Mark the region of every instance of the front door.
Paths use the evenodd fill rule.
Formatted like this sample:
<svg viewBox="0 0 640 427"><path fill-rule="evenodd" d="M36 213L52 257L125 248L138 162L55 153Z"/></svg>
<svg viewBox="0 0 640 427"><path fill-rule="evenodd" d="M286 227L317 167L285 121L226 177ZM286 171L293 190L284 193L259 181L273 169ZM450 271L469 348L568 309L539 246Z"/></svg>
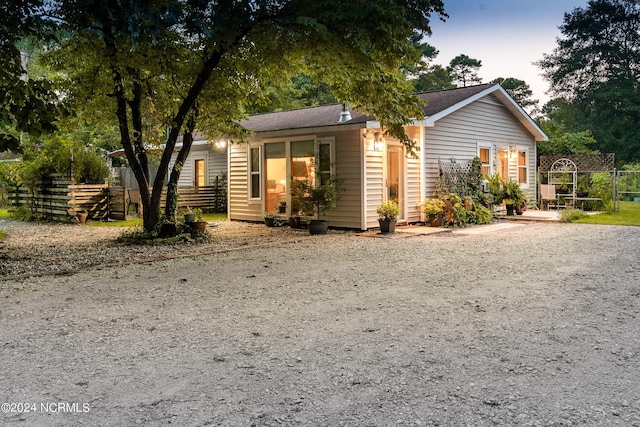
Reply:
<svg viewBox="0 0 640 427"><path fill-rule="evenodd" d="M394 201L400 206L400 216L398 219L404 218L404 178L404 159L402 147L392 146L387 147L387 168L386 191L386 201Z"/></svg>

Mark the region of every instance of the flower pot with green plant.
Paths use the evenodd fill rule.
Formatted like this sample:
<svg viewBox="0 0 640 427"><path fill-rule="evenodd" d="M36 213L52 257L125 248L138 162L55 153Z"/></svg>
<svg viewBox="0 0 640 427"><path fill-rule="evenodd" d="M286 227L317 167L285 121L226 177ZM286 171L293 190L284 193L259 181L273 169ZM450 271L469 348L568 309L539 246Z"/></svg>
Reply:
<svg viewBox="0 0 640 427"><path fill-rule="evenodd" d="M400 211L398 204L394 200L389 200L378 205L376 211L380 219L378 219L381 231L381 233L391 233L395 232L395 228Z"/></svg>
<svg viewBox="0 0 640 427"><path fill-rule="evenodd" d="M322 215L335 206L339 200L343 189L341 180L334 176L325 179L321 184L316 186L311 180L299 180L297 185L302 195L301 200L304 212L314 212L317 218L309 222L309 231L311 235L322 234L326 234L328 227L328 221L320 219ZM321 181L319 173L315 181Z"/></svg>
<svg viewBox="0 0 640 427"><path fill-rule="evenodd" d="M502 181L502 200L505 204L507 211L507 216L513 216L516 208L521 206L526 200L526 195L520 186L518 182L510 178L509 181Z"/></svg>
<svg viewBox="0 0 640 427"><path fill-rule="evenodd" d="M184 214L184 219L185 223L191 223L195 222L196 216L196 215L188 205Z"/></svg>
<svg viewBox="0 0 640 427"><path fill-rule="evenodd" d="M421 210L425 215L426 223L433 227L438 227L443 225L443 215L445 204L444 200L440 198L431 198L423 201L421 205Z"/></svg>
<svg viewBox="0 0 640 427"><path fill-rule="evenodd" d="M276 227L281 225L281 222L279 216L277 212L265 212L263 215L264 222L267 227Z"/></svg>
<svg viewBox="0 0 640 427"><path fill-rule="evenodd" d="M196 219L193 223L193 225L198 231L203 232L206 230L207 222L203 217L203 212L201 208L195 208L192 210L195 215Z"/></svg>

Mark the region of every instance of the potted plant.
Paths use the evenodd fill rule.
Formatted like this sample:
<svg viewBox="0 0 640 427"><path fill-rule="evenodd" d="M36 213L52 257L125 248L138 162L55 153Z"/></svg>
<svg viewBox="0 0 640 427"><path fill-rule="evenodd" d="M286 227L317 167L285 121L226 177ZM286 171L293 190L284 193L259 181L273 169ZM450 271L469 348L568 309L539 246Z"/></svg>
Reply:
<svg viewBox="0 0 640 427"><path fill-rule="evenodd" d="M382 203L377 206L376 212L379 217L378 222L379 220L380 229L382 233L391 233L395 232L395 229L400 210L398 205L395 201L391 200Z"/></svg>
<svg viewBox="0 0 640 427"><path fill-rule="evenodd" d="M504 201L507 211L507 216L513 216L517 206L521 206L524 200L526 200L526 196L524 192L521 188L518 182L511 179L508 182L502 181L502 200Z"/></svg>
<svg viewBox="0 0 640 427"><path fill-rule="evenodd" d="M86 209L81 209L80 211L76 212L76 216L79 223L86 223L87 217L88 217L88 213Z"/></svg>
<svg viewBox="0 0 640 427"><path fill-rule="evenodd" d="M269 227L274 227L279 226L279 218L278 213L274 212L265 212L263 215L264 221L266 226Z"/></svg>
<svg viewBox="0 0 640 427"><path fill-rule="evenodd" d="M201 232L205 232L207 223L207 221L203 219L203 213L202 209L198 208L195 208L191 211L195 214L196 218L196 219L193 223L193 225L197 230Z"/></svg>
<svg viewBox="0 0 640 427"><path fill-rule="evenodd" d="M421 209L425 216L426 221L430 226L434 227L443 226L443 215L445 203L442 199L438 198L431 198L423 201L421 205Z"/></svg>
<svg viewBox="0 0 640 427"><path fill-rule="evenodd" d="M281 214L285 214L287 206L286 201L280 201L279 204L279 213Z"/></svg>
<svg viewBox="0 0 640 427"><path fill-rule="evenodd" d="M340 194L342 190L341 180L333 176L320 185L316 186L312 184L309 180L303 180L298 182L303 195L301 199L303 206L303 210L307 212L314 212L316 215L316 219L310 221L309 226L309 231L311 235L322 234L326 234L328 227L328 221L320 219L321 215L330 209L334 207L337 202L340 198Z"/></svg>
<svg viewBox="0 0 640 427"><path fill-rule="evenodd" d="M191 209L188 205L187 207L187 210L184 215L184 219L185 223L191 223L195 222L196 215Z"/></svg>

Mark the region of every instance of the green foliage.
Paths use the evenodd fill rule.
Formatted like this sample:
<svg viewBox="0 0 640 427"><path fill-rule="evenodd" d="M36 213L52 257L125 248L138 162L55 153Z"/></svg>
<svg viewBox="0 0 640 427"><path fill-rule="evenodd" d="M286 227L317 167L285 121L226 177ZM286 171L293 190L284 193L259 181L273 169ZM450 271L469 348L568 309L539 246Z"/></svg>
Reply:
<svg viewBox="0 0 640 427"><path fill-rule="evenodd" d="M309 180L298 180L297 187L301 193L302 210L309 212L314 212L319 220L321 215L335 206L340 199L343 189L342 180L333 176L321 185L315 185Z"/></svg>
<svg viewBox="0 0 640 427"><path fill-rule="evenodd" d="M480 60L474 59L462 53L451 60L447 70L451 76L452 80L460 86L464 87L475 84L480 84L482 80L477 73L482 64Z"/></svg>
<svg viewBox="0 0 640 427"><path fill-rule="evenodd" d="M53 0L49 6L49 16L54 16L64 35L50 49L46 59L60 76L59 88L85 119L118 124L122 145L142 191L152 189L151 203L144 199L144 228L152 231L160 221L159 193L179 134L202 131L211 138L223 136L241 140L249 133L241 124L249 107L272 104L270 87L287 84L294 77L304 73L314 83L322 82L338 101L348 103L355 111L375 116L390 135L395 136L412 151L416 146L402 126L423 115L419 98L412 94L413 86L407 80L403 70L418 62L424 53L415 42L417 37L429 34L431 14L445 15L443 0L372 0L305 2L282 0L263 2L248 1L220 2L209 0L194 2L102 2L99 7L80 7L70 0ZM163 140L167 126L169 131L159 173L153 183L147 182L149 158L145 148ZM185 139L178 156L183 159L189 154L190 143ZM181 171L173 170L168 180L176 182Z"/></svg>
<svg viewBox="0 0 640 427"><path fill-rule="evenodd" d="M584 211L577 209L567 209L561 212L561 217L560 221L564 223L570 223L579 220L588 216Z"/></svg>
<svg viewBox="0 0 640 427"><path fill-rule="evenodd" d="M0 73L0 133L0 152L7 150L17 152L21 151L20 138L21 133L38 137L56 129L55 122L59 115L64 114L65 110L59 96L52 88L49 81L27 73L23 68L21 50L25 52L27 59L33 52L27 47L29 37L47 37L47 26L40 18L46 7L41 0L0 1Z"/></svg>
<svg viewBox="0 0 640 427"><path fill-rule="evenodd" d="M480 204L474 204L473 211L475 218L475 224L491 224L493 221L493 216L491 211L486 207Z"/></svg>
<svg viewBox="0 0 640 427"><path fill-rule="evenodd" d="M444 208L445 204L444 200L438 197L436 198L430 198L423 201L421 205L421 211L426 215L438 215L442 213Z"/></svg>
<svg viewBox="0 0 640 427"><path fill-rule="evenodd" d="M84 146L81 142L70 139L68 134L57 133L37 140L24 141L23 145L24 149L22 161L16 167L11 178L14 184L24 185L30 188L35 188L52 174L57 173L70 177L73 168L73 176L76 181L89 184L103 183L105 179L109 177L110 171L104 158L91 149Z"/></svg>
<svg viewBox="0 0 640 427"><path fill-rule="evenodd" d="M630 172L624 173L624 171L640 171L640 164L625 164L621 169L622 172L617 179L617 190L621 200L631 200L636 197L640 197L640 172ZM629 194L625 194L626 191Z"/></svg>
<svg viewBox="0 0 640 427"><path fill-rule="evenodd" d="M591 174L590 181L591 181L589 193L590 197L594 197L601 198L605 206L612 200L612 175L609 173L603 172Z"/></svg>
<svg viewBox="0 0 640 427"><path fill-rule="evenodd" d="M516 206L521 206L526 200L526 195L518 182L510 178L509 181L501 181L501 192L500 197L503 202L508 205L512 204Z"/></svg>
<svg viewBox="0 0 640 427"><path fill-rule="evenodd" d="M376 207L376 212L380 219L389 220L396 220L400 213L400 209L398 205L395 201L391 200L382 203Z"/></svg>
<svg viewBox="0 0 640 427"><path fill-rule="evenodd" d="M32 221L36 219L36 216L27 205L20 205L10 211L11 216L14 220L21 221Z"/></svg>
<svg viewBox="0 0 640 427"><path fill-rule="evenodd" d="M568 111L561 120L568 132L583 132L589 130L598 142L596 147L600 152L616 154L616 160L621 162L637 160L640 152L640 130L636 125L640 119L640 38L640 4L635 0L599 0L589 2L585 8L576 8L565 14L564 23L560 28L563 36L557 40L557 47L551 54L547 54L538 63L551 86L552 92L557 98L564 98Z"/></svg>
<svg viewBox="0 0 640 427"><path fill-rule="evenodd" d="M539 100L532 99L533 93L529 85L524 81L511 77L505 78L499 77L490 82L496 84L500 84L521 107L530 110L535 110Z"/></svg>

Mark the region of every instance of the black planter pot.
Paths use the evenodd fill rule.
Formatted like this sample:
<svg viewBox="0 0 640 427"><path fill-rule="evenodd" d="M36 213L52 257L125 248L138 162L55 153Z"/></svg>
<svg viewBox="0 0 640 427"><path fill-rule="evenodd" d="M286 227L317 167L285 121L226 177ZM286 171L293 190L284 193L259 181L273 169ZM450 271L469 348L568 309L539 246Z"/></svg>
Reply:
<svg viewBox="0 0 640 427"><path fill-rule="evenodd" d="M185 213L184 215L185 223L191 223L195 222L195 213Z"/></svg>
<svg viewBox="0 0 640 427"><path fill-rule="evenodd" d="M379 220L380 229L381 233L394 233L395 231L397 221L396 220L384 219L379 219L378 222Z"/></svg>
<svg viewBox="0 0 640 427"><path fill-rule="evenodd" d="M312 235L322 235L327 233L328 227L328 221L324 220L311 220L309 223L309 233Z"/></svg>
<svg viewBox="0 0 640 427"><path fill-rule="evenodd" d="M289 226L292 228L297 229L302 228L301 218L298 216L291 216L289 219Z"/></svg>
<svg viewBox="0 0 640 427"><path fill-rule="evenodd" d="M513 204L507 204L506 206L507 216L514 216L515 209L515 205Z"/></svg>
<svg viewBox="0 0 640 427"><path fill-rule="evenodd" d="M173 237L177 235L178 231L178 229L177 224L173 223L162 223L161 226L160 237L166 238L169 237Z"/></svg>

